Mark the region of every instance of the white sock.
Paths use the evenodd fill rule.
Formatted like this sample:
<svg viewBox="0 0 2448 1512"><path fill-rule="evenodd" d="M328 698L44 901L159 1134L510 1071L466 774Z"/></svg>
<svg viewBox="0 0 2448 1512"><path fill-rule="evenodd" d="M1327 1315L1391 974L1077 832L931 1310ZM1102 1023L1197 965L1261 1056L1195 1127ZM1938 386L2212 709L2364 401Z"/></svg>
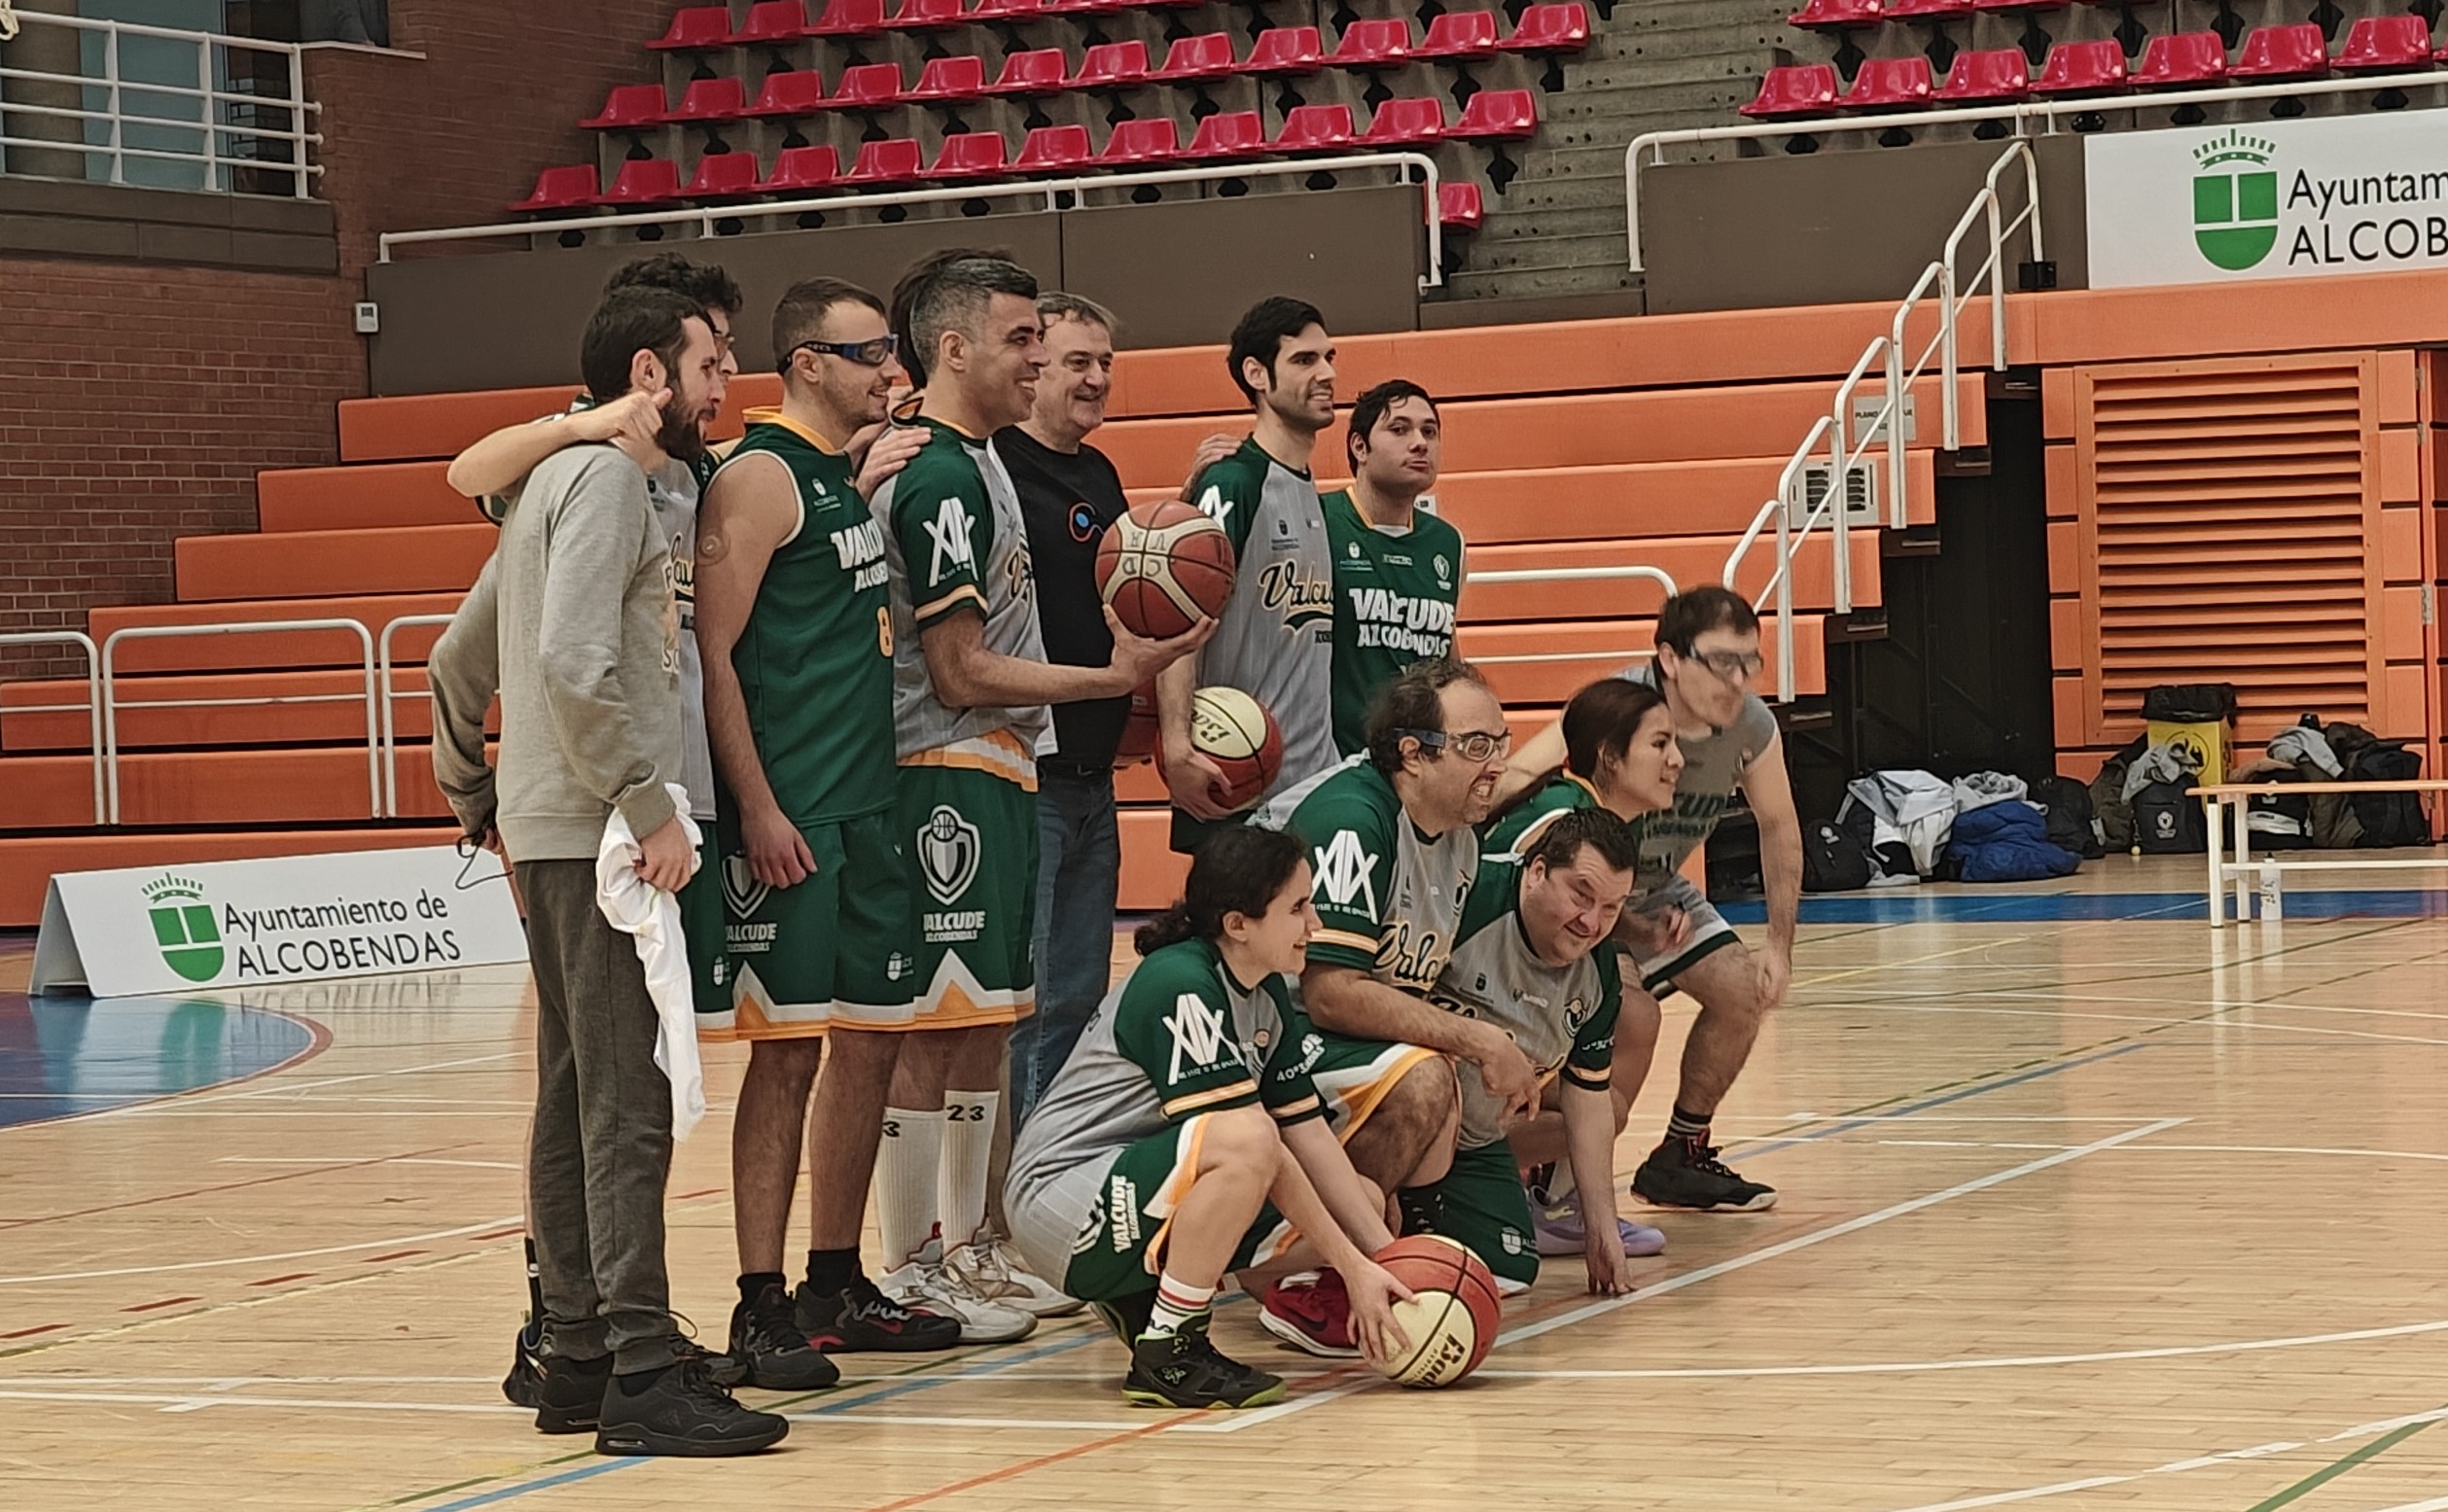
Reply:
<svg viewBox="0 0 2448 1512"><path fill-rule="evenodd" d="M875 1176L876 1204L885 1268L897 1268L918 1257L936 1234L938 1175L941 1161L945 1117L941 1109L918 1110L888 1107L885 1113Z"/></svg>
<svg viewBox="0 0 2448 1512"><path fill-rule="evenodd" d="M1576 1194L1577 1186L1572 1166L1568 1161L1558 1161L1546 1188L1546 1201L1549 1206L1559 1206Z"/></svg>
<svg viewBox="0 0 2448 1512"><path fill-rule="evenodd" d="M1216 1287L1193 1287L1180 1282L1169 1274L1159 1276L1159 1283L1152 1309L1150 1322L1142 1337L1164 1337L1174 1335L1182 1326L1208 1315Z"/></svg>
<svg viewBox="0 0 2448 1512"><path fill-rule="evenodd" d="M984 1225L988 1183L1001 1094L997 1091L946 1091L945 1099L940 1212L946 1249L970 1242Z"/></svg>

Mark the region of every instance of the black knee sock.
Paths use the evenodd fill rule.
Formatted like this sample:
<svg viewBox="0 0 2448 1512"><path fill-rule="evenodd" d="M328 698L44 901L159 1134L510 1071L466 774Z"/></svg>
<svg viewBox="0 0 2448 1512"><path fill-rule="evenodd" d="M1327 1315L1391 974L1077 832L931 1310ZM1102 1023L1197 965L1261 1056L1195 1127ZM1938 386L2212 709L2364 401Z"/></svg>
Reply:
<svg viewBox="0 0 2448 1512"><path fill-rule="evenodd" d="M808 1251L808 1283L810 1291L818 1295L834 1295L844 1290L860 1276L859 1249L854 1247L840 1249L812 1249Z"/></svg>
<svg viewBox="0 0 2448 1512"><path fill-rule="evenodd" d="M526 1324L522 1332L533 1338L541 1338L544 1310L540 1282L540 1271L534 1240L530 1237L524 1241L524 1250L528 1295L528 1315Z"/></svg>
<svg viewBox="0 0 2448 1512"><path fill-rule="evenodd" d="M1711 1128L1713 1114L1695 1114L1687 1111L1678 1104L1673 1109L1667 1131L1669 1139L1707 1141Z"/></svg>
<svg viewBox="0 0 2448 1512"><path fill-rule="evenodd" d="M1442 1205L1441 1182L1429 1185L1400 1188L1397 1192L1397 1202L1401 1219L1401 1232L1402 1236L1437 1233L1441 1220Z"/></svg>
<svg viewBox="0 0 2448 1512"><path fill-rule="evenodd" d="M788 1278L783 1272L768 1273L743 1273L738 1279L738 1287L742 1303L754 1302L767 1286L788 1287Z"/></svg>

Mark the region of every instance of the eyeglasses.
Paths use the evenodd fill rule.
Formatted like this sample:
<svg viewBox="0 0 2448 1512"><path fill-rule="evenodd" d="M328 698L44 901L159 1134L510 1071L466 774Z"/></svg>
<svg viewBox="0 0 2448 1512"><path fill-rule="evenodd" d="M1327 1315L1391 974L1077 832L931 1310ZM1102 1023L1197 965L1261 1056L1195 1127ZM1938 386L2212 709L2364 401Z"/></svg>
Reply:
<svg viewBox="0 0 2448 1512"><path fill-rule="evenodd" d="M1493 733L1481 731L1450 732L1404 728L1397 733L1417 740L1424 751L1435 752L1449 750L1466 761L1484 762L1509 751L1512 740L1511 731Z"/></svg>
<svg viewBox="0 0 2448 1512"><path fill-rule="evenodd" d="M1738 678L1756 678L1764 668L1764 657L1757 652L1748 653L1725 651L1705 652L1686 652L1686 659L1699 663L1722 680L1730 683Z"/></svg>
<svg viewBox="0 0 2448 1512"><path fill-rule="evenodd" d="M897 355L898 335L888 334L857 342L830 342L812 339L802 341L792 348L793 355L801 350L810 350L839 357L864 367L878 368Z"/></svg>

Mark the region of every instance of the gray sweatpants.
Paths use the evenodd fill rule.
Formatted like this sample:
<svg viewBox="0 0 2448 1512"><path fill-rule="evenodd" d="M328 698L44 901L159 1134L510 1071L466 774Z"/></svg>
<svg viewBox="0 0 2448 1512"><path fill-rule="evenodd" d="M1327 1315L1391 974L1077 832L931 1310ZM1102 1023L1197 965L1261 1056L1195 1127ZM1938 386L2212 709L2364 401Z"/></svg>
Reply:
<svg viewBox="0 0 2448 1512"><path fill-rule="evenodd" d="M612 928L596 906L593 862L559 859L517 864L537 996L537 1095L529 1156L529 1209L545 1309L545 1353L581 1361L613 1355L617 1372L656 1369L675 1359L675 1332L669 1310L663 1205L672 1148L669 1083L653 1059L657 1021L633 940Z"/></svg>

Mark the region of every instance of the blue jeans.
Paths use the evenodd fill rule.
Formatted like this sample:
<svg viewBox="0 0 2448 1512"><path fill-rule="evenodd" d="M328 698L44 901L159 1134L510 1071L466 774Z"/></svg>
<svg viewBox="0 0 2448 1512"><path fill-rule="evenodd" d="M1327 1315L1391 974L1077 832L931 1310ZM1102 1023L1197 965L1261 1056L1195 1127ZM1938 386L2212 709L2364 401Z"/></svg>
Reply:
<svg viewBox="0 0 2448 1512"><path fill-rule="evenodd" d="M1038 796L1040 850L1034 942L1037 998L1034 1012L1016 1025L1011 1038L1011 1126L1017 1131L1047 1089L1109 988L1118 883L1119 843L1112 774L1089 776L1041 769Z"/></svg>

